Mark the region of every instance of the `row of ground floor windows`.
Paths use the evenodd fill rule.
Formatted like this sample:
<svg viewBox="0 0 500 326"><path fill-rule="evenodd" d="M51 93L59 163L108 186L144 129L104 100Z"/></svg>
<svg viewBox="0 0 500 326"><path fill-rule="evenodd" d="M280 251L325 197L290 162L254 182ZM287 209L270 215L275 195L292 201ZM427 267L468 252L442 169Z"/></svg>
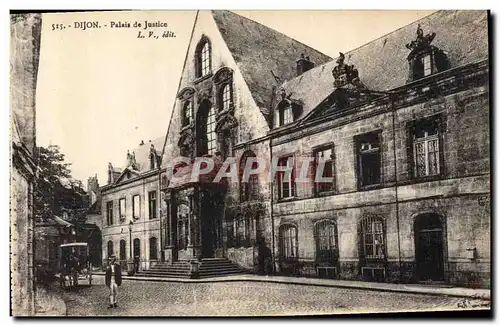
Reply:
<svg viewBox="0 0 500 326"><path fill-rule="evenodd" d="M414 222L415 258L423 270L432 270L442 272L444 264L445 236L444 223L437 214L423 214L416 217ZM386 243L386 221L380 217L368 217L361 220L358 225L358 246L360 259L367 261L385 261L387 256ZM313 229L315 248L315 262L334 265L338 262L339 254L339 246L337 225L334 220L323 220L314 224ZM294 223L284 223L279 226L279 256L282 261L293 261L299 259L299 234L301 230Z"/></svg>
<svg viewBox="0 0 500 326"><path fill-rule="evenodd" d="M377 217L370 217L361 221L360 229L361 233L362 254L364 258L375 259L385 259L385 230L384 219ZM337 224L332 220L323 220L314 224L314 237L316 249L316 259L325 262L331 261L338 257L338 237ZM298 259L298 230L296 225L292 224L282 224L279 231L280 243L280 257L287 259Z"/></svg>
<svg viewBox="0 0 500 326"><path fill-rule="evenodd" d="M132 248L128 247L126 240L119 240L119 252L117 256L119 260L127 260L127 251L132 251L132 257L137 257L141 258L141 244L139 238L135 238L133 241L133 245ZM158 260L158 241L156 237L151 237L149 240L149 260ZM112 256L116 256L114 246L114 242L110 240L107 243L107 254L108 258Z"/></svg>

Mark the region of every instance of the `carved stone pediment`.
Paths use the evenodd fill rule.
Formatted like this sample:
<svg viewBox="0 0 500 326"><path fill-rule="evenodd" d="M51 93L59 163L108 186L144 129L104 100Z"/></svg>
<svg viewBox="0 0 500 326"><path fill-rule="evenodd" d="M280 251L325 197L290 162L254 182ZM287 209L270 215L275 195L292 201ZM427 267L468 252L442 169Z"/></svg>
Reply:
<svg viewBox="0 0 500 326"><path fill-rule="evenodd" d="M231 80L233 76L233 70L227 67L222 67L224 68L219 69L213 78L213 82L216 84L220 84L225 82Z"/></svg>
<svg viewBox="0 0 500 326"><path fill-rule="evenodd" d="M177 97L182 100L186 100L192 98L195 93L195 89L191 87L185 87L178 93Z"/></svg>
<svg viewBox="0 0 500 326"><path fill-rule="evenodd" d="M355 107L369 101L379 96L369 91L365 92L361 91L352 85L348 85L348 86L341 88L336 89L327 99L314 110L314 114L311 115L309 119L313 120L318 118L325 117L331 114L345 110L350 108Z"/></svg>

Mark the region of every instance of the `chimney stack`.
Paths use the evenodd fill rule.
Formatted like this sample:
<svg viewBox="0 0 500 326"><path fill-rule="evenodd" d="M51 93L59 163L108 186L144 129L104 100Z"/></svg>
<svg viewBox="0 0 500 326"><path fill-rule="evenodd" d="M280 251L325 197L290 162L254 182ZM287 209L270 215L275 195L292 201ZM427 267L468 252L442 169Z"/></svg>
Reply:
<svg viewBox="0 0 500 326"><path fill-rule="evenodd" d="M313 68L314 68L314 63L310 61L310 60L309 56L305 56L304 54L301 54L301 58L296 61L296 66L297 76L299 76L305 72Z"/></svg>

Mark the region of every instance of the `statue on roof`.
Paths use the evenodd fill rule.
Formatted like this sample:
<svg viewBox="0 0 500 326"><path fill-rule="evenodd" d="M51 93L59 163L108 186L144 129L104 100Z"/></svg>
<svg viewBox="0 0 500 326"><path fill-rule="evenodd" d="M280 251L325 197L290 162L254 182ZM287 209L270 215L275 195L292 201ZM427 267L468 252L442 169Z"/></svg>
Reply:
<svg viewBox="0 0 500 326"><path fill-rule="evenodd" d="M349 65L344 62L345 58L344 54L340 52L337 61L336 60L337 65L333 68L332 73L334 80L334 84L335 88L338 88L346 86L349 84L351 84L357 87L362 87L362 83L360 82L358 70L354 68L354 65Z"/></svg>
<svg viewBox="0 0 500 326"><path fill-rule="evenodd" d="M417 36L416 40L410 42L410 43L406 44L406 46L409 50L414 51L412 50L423 48L429 46L433 40L435 38L436 34L435 32L428 34L424 36L424 33L420 25L421 24L418 24L417 31Z"/></svg>

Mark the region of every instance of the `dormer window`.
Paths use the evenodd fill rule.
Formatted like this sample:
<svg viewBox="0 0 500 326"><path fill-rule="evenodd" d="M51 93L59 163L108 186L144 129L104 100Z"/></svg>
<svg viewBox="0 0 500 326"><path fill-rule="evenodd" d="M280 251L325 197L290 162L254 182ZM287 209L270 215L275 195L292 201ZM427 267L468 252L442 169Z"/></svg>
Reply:
<svg viewBox="0 0 500 326"><path fill-rule="evenodd" d="M429 53L425 52L422 55L416 56L410 64L412 69L412 81L420 79L430 75L436 71L433 66L432 57L432 52Z"/></svg>
<svg viewBox="0 0 500 326"><path fill-rule="evenodd" d="M282 107L280 111L280 123L281 125L285 125L290 123L293 122L293 114L292 110L291 105L287 105L283 107Z"/></svg>
<svg viewBox="0 0 500 326"><path fill-rule="evenodd" d="M188 126L191 124L193 113L193 108L192 101L189 100L184 102L182 112L182 125L183 127Z"/></svg>
<svg viewBox="0 0 500 326"><path fill-rule="evenodd" d="M276 121L275 122L275 126L278 127L286 125L291 123L294 122L295 118L294 109L292 105L292 104L287 101L282 101L278 106L275 116Z"/></svg>
<svg viewBox="0 0 500 326"><path fill-rule="evenodd" d="M150 157L150 168L151 170L156 168L155 165L155 158L154 154L151 154Z"/></svg>
<svg viewBox="0 0 500 326"><path fill-rule="evenodd" d="M196 77L202 77L208 75L211 71L211 45L207 38L203 38L198 45L196 53Z"/></svg>
<svg viewBox="0 0 500 326"><path fill-rule="evenodd" d="M302 105L297 101L291 98L290 94L287 95L285 89L281 89L280 95L281 99L274 113L274 127L280 127L291 123L298 119L302 113Z"/></svg>
<svg viewBox="0 0 500 326"><path fill-rule="evenodd" d="M424 72L423 75L426 76L430 75L432 72L431 56L428 54L422 57L423 64L423 68Z"/></svg>
<svg viewBox="0 0 500 326"><path fill-rule="evenodd" d="M409 63L409 78L408 82L412 82L439 72L449 69L450 67L449 61L445 52L434 46L430 45L436 35L435 33L428 34L424 36L423 31L418 24L417 33L417 39L407 44L406 47L411 51L407 58Z"/></svg>

